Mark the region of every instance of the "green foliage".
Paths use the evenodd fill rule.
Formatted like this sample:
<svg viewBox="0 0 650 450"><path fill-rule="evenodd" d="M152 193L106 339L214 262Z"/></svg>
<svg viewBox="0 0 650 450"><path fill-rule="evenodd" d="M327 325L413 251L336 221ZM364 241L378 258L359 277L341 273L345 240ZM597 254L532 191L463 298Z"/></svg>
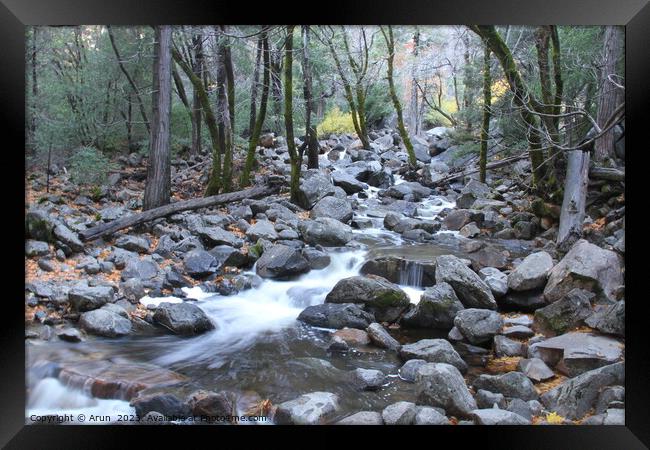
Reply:
<svg viewBox="0 0 650 450"><path fill-rule="evenodd" d="M322 136L328 136L331 134L335 134L354 133L355 131L353 123L352 114L350 113L344 113L336 106L326 113L322 122L318 125L317 129Z"/></svg>
<svg viewBox="0 0 650 450"><path fill-rule="evenodd" d="M452 123L445 117L437 111L430 108L425 115L425 121L430 127L443 126L447 127L452 126ZM441 104L441 109L447 113L452 116L457 113L457 107L454 99L442 99Z"/></svg>
<svg viewBox="0 0 650 450"><path fill-rule="evenodd" d="M392 114L394 110L388 87L385 82L378 82L370 85L365 101L365 108L367 124L371 126L381 123L382 120Z"/></svg>
<svg viewBox="0 0 650 450"><path fill-rule="evenodd" d="M102 153L95 148L91 147L80 147L71 158L71 177L74 182L83 185L89 185L97 187L105 183L108 175L108 172L114 168L114 164L109 161Z"/></svg>

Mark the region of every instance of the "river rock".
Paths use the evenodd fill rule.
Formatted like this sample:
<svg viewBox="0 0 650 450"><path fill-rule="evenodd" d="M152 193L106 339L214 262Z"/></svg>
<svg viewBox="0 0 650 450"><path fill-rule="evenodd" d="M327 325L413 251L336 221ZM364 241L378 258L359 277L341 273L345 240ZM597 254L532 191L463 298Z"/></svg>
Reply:
<svg viewBox="0 0 650 450"><path fill-rule="evenodd" d="M384 193L385 196L392 197L398 199L402 199L413 202L417 202L430 196L432 192L430 188L423 186L417 182L405 182L389 187Z"/></svg>
<svg viewBox="0 0 650 450"><path fill-rule="evenodd" d="M25 241L25 255L29 257L42 256L48 255L50 251L49 246L47 242L39 241L29 239Z"/></svg>
<svg viewBox="0 0 650 450"><path fill-rule="evenodd" d="M430 363L419 367L416 377L417 388L416 388L418 403L425 405L443 408L448 414L460 417L470 417L471 411L477 408L476 403L469 391L462 375L457 368L451 365L443 363Z"/></svg>
<svg viewBox="0 0 650 450"><path fill-rule="evenodd" d="M496 302L490 289L480 278L477 274L470 269L458 258L452 255L441 255L436 260L436 282L441 283L445 282L452 286L461 303L466 307L471 308L479 308L496 309Z"/></svg>
<svg viewBox="0 0 650 450"><path fill-rule="evenodd" d="M479 409L487 409L497 407L503 410L506 406L506 400L504 395L499 393L495 393L481 389L479 389L476 394L475 397L476 402Z"/></svg>
<svg viewBox="0 0 650 450"><path fill-rule="evenodd" d="M506 397L517 398L524 400L537 400L538 394L529 378L522 373L518 372L509 372L501 375L490 375L484 374L480 375L474 380L473 385L475 390L481 389L502 394Z"/></svg>
<svg viewBox="0 0 650 450"><path fill-rule="evenodd" d="M149 253L150 242L143 237L130 235L124 235L115 240L115 246L121 248L131 251L139 253Z"/></svg>
<svg viewBox="0 0 650 450"><path fill-rule="evenodd" d="M340 329L345 327L361 329L365 330L370 324L374 322L374 315L363 310L357 305L352 303L340 304L325 303L308 307L299 314L297 320L301 321L313 326L328 328Z"/></svg>
<svg viewBox="0 0 650 450"><path fill-rule="evenodd" d="M472 410L472 417L477 425L530 425L531 421L516 413L500 409L494 409L490 409Z"/></svg>
<svg viewBox="0 0 650 450"><path fill-rule="evenodd" d="M74 309L80 312L89 311L99 308L108 302L112 301L114 292L112 287L108 286L96 286L92 287L86 286L79 286L70 290L68 296L70 303Z"/></svg>
<svg viewBox="0 0 650 450"><path fill-rule="evenodd" d="M310 210L318 201L327 196L334 195L334 186L332 185L327 177L317 170L313 169L303 172L299 185L297 203L297 204L304 209Z"/></svg>
<svg viewBox="0 0 650 450"><path fill-rule="evenodd" d="M286 278L308 272L310 269L309 263L302 255L301 250L284 245L278 244L266 250L257 261L256 266L256 273L263 278Z"/></svg>
<svg viewBox="0 0 650 450"><path fill-rule="evenodd" d="M54 238L63 244L73 252L77 253L82 252L84 248L83 243L79 239L76 233L72 231L67 227L61 223L60 223L55 226L53 230Z"/></svg>
<svg viewBox="0 0 650 450"><path fill-rule="evenodd" d="M491 310L470 308L459 311L454 320L454 325L471 344L479 344L489 342L503 328L503 318L496 312Z"/></svg>
<svg viewBox="0 0 650 450"><path fill-rule="evenodd" d="M130 406L134 408L137 415L142 417L151 412L157 412L166 416L188 417L191 412L188 403L173 393L157 392L155 393L139 395L131 400Z"/></svg>
<svg viewBox="0 0 650 450"><path fill-rule="evenodd" d="M595 411L597 414L604 413L607 409L617 407L615 406L623 405L625 401L625 387L621 386L611 386L603 389L600 393L595 407Z"/></svg>
<svg viewBox="0 0 650 450"><path fill-rule="evenodd" d="M534 382L540 382L548 380L554 377L555 373L544 363L544 361L538 358L531 358L529 359L521 359L518 363L518 370L521 372Z"/></svg>
<svg viewBox="0 0 650 450"><path fill-rule="evenodd" d="M603 249L582 239L577 242L558 264L551 271L544 292L545 299L550 303L558 300L575 288L582 288L593 292L610 301L616 300L618 290L623 283L620 259L615 252Z"/></svg>
<svg viewBox="0 0 650 450"><path fill-rule="evenodd" d="M444 363L452 365L458 369L462 373L467 372L467 365L447 340L441 339L424 339L414 343L402 346L399 353L404 360L413 359L420 359L432 363Z"/></svg>
<svg viewBox="0 0 650 450"><path fill-rule="evenodd" d="M45 209L34 209L30 209L26 214L25 218L27 234L33 239L35 240L47 242L53 242L53 230L56 224Z"/></svg>
<svg viewBox="0 0 650 450"><path fill-rule="evenodd" d="M194 249L185 254L183 261L184 268L187 274L195 278L200 278L214 273L218 268L216 258L206 251L201 249Z"/></svg>
<svg viewBox="0 0 650 450"><path fill-rule="evenodd" d="M513 290L518 291L524 291L542 287L546 284L546 281L550 272L553 267L553 262L551 256L547 253L542 251L528 255L508 276L508 287Z"/></svg>
<svg viewBox="0 0 650 450"><path fill-rule="evenodd" d="M415 261L393 256L383 256L371 259L364 263L359 272L365 275L370 274L380 276L394 283L414 285L420 287L433 286L435 283L435 263L423 261ZM389 217L390 213L385 216Z"/></svg>
<svg viewBox="0 0 650 450"><path fill-rule="evenodd" d="M257 242L258 239L265 239L270 241L274 241L279 238L278 234L275 229L273 223L267 220L258 220L255 224L251 225L246 232L246 236L253 242Z"/></svg>
<svg viewBox="0 0 650 450"><path fill-rule="evenodd" d="M274 420L276 424L283 425L314 425L327 423L331 418L339 409L339 399L337 395L327 392L312 392L301 396L293 400L279 404L275 413Z"/></svg>
<svg viewBox="0 0 650 450"><path fill-rule="evenodd" d="M198 335L215 328L215 327L203 310L194 304L186 302L182 303L176 303L162 302L156 309L152 320L176 334L183 335Z"/></svg>
<svg viewBox="0 0 650 450"><path fill-rule="evenodd" d="M360 192L368 188L368 185L364 183L359 181L353 176L347 172L342 170L337 170L332 173L332 180L334 185L340 187L349 195L356 194L354 193Z"/></svg>
<svg viewBox="0 0 650 450"><path fill-rule="evenodd" d="M621 300L612 305L602 307L584 321L587 325L604 333L625 337L625 301Z"/></svg>
<svg viewBox="0 0 650 450"><path fill-rule="evenodd" d="M210 247L220 245L227 245L238 248L243 246L243 241L233 233L218 227L201 227L196 230L196 232L204 244Z"/></svg>
<svg viewBox="0 0 650 450"><path fill-rule="evenodd" d="M479 270L479 275L483 281L487 284L493 294L495 298L501 298L507 293L508 289L508 279L507 275L502 272L498 269L493 267L485 267Z"/></svg>
<svg viewBox="0 0 650 450"><path fill-rule="evenodd" d="M382 416L383 420L386 425L411 425L415 419L416 411L416 405L411 402L401 401L387 406L382 412Z"/></svg>
<svg viewBox="0 0 650 450"><path fill-rule="evenodd" d="M132 328L131 321L109 310L101 308L86 312L80 315L79 324L82 329L89 333L105 337L117 337L129 334Z"/></svg>
<svg viewBox="0 0 650 450"><path fill-rule="evenodd" d="M321 245L327 247L332 247L343 246L349 242L353 236L352 230L348 225L344 224L337 220L327 217L320 217L314 220L310 220L301 222L298 227L306 243L312 245Z"/></svg>
<svg viewBox="0 0 650 450"><path fill-rule="evenodd" d="M379 370L358 368L351 372L352 382L359 390L376 390L380 389L386 380L385 374Z"/></svg>
<svg viewBox="0 0 650 450"><path fill-rule="evenodd" d="M459 301L452 287L448 283L442 282L425 290L420 299L419 303L405 314L402 320L404 326L420 328L431 328L449 330L454 326L454 319L458 312L464 308L463 304Z"/></svg>
<svg viewBox="0 0 650 450"><path fill-rule="evenodd" d="M525 344L506 337L504 336L498 335L494 337L494 348L495 356L499 357L510 356L508 357L517 356L525 356L527 351Z"/></svg>
<svg viewBox="0 0 650 450"><path fill-rule="evenodd" d="M383 419L381 413L372 411L361 411L345 418L341 420L336 423L338 425L384 425Z"/></svg>
<svg viewBox="0 0 650 450"><path fill-rule="evenodd" d="M398 341L393 338L386 330L381 324L376 322L369 325L366 331L371 342L375 345L379 347L397 351L401 346Z"/></svg>
<svg viewBox="0 0 650 450"><path fill-rule="evenodd" d="M620 360L623 356L623 344L619 341L610 337L597 335L592 333L572 332L532 344L529 348L528 357L538 357L551 366L556 366L558 370L572 377L599 367L612 364Z"/></svg>
<svg viewBox="0 0 650 450"><path fill-rule="evenodd" d="M547 409L571 420L581 419L591 408L595 407L600 392L605 386L622 385L625 379L625 371L624 362L620 362L589 371L568 380L541 396L541 401Z"/></svg>
<svg viewBox="0 0 650 450"><path fill-rule="evenodd" d="M465 209L454 209L444 218L443 222L447 230L457 231L470 222L474 222L480 224L482 223L484 216L483 212Z"/></svg>
<svg viewBox="0 0 650 450"><path fill-rule="evenodd" d="M582 324L584 320L592 314L592 310L590 300L593 294L587 291L576 288L569 292L561 299L547 306L536 310L534 316L534 325L535 330L547 335L559 335L573 328Z"/></svg>
<svg viewBox="0 0 650 450"><path fill-rule="evenodd" d="M408 359L399 370L399 377L403 380L409 382L415 382L416 380L417 372L422 365L429 363L422 359Z"/></svg>
<svg viewBox="0 0 650 450"><path fill-rule="evenodd" d="M197 416L218 417L232 416L234 413L234 405L233 400L228 392L215 392L203 390L201 390L191 393L186 401L191 411L192 415Z"/></svg>
<svg viewBox="0 0 650 450"><path fill-rule="evenodd" d="M430 407L426 406L418 406L417 411L414 422L415 425L449 425L449 419L441 412L439 408Z"/></svg>
<svg viewBox="0 0 650 450"><path fill-rule="evenodd" d="M323 198L317 202L310 212L310 218L315 219L321 217L327 217L332 218L344 223L348 223L352 218L353 212L351 207L347 200L343 198L337 198L333 196L329 196Z"/></svg>

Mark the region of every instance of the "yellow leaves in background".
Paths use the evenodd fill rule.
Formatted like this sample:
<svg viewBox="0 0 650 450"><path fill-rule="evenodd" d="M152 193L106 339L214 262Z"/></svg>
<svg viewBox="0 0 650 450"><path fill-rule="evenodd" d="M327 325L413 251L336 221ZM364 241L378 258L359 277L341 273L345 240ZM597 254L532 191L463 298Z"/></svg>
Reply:
<svg viewBox="0 0 650 450"><path fill-rule="evenodd" d="M317 128L320 135L351 133L355 132L352 115L351 113L343 113L336 105L334 108L326 113L322 122Z"/></svg>

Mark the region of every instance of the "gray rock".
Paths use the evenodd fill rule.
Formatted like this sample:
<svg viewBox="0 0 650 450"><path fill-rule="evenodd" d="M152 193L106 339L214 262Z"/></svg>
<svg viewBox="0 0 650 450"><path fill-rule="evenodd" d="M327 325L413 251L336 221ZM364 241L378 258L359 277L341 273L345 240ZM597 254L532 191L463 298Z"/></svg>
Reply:
<svg viewBox="0 0 650 450"><path fill-rule="evenodd" d="M150 257L146 257L141 260L137 259L138 258L128 260L124 269L121 274L121 278L124 280L131 278L137 278L143 280L149 280L154 278L159 275L160 270L158 264Z"/></svg>
<svg viewBox="0 0 650 450"><path fill-rule="evenodd" d="M590 300L593 296L590 292L576 288L569 292L561 299L545 307L536 310L534 316L534 329L546 335L558 335L563 333L582 324L584 320L592 314L592 310Z"/></svg>
<svg viewBox="0 0 650 450"><path fill-rule="evenodd" d="M484 309L469 308L459 311L454 320L454 325L471 344L479 344L488 342L500 331L503 326L503 320L497 312Z"/></svg>
<svg viewBox="0 0 650 450"><path fill-rule="evenodd" d="M452 255L441 255L436 260L436 282L441 283L445 282L451 285L460 301L465 307L472 308L479 308L496 309L496 302L490 288L481 280L479 276L470 269L458 258Z"/></svg>
<svg viewBox="0 0 650 450"><path fill-rule="evenodd" d="M131 301L137 301L145 296L145 292L144 287L141 281L137 278L132 278L120 283L120 291L122 295L126 298Z"/></svg>
<svg viewBox="0 0 650 450"><path fill-rule="evenodd" d="M615 252L603 249L584 240L579 240L564 257L551 271L544 292L544 296L549 303L558 300L575 288L582 288L593 292L610 301L617 299L617 292L623 283L621 264L619 258Z"/></svg>
<svg viewBox="0 0 650 450"><path fill-rule="evenodd" d="M547 409L571 420L581 419L591 408L595 407L600 391L607 386L620 385L624 384L625 374L624 361L592 370L570 379L541 396L541 401Z"/></svg>
<svg viewBox="0 0 650 450"><path fill-rule="evenodd" d="M430 196L432 192L430 188L423 186L417 182L404 182L397 185L390 186L384 193L385 196L401 199L412 202L417 202Z"/></svg>
<svg viewBox="0 0 650 450"><path fill-rule="evenodd" d="M545 251L529 254L508 276L508 287L513 290L518 291L524 291L542 287L546 284L546 281L550 272L553 267L553 262L551 256L547 253Z"/></svg>
<svg viewBox="0 0 650 450"><path fill-rule="evenodd" d="M218 269L216 258L204 250L194 249L185 254L183 261L184 268L188 275L199 278L212 274Z"/></svg>
<svg viewBox="0 0 650 450"><path fill-rule="evenodd" d="M525 356L527 350L525 344L508 338L504 336L499 335L494 337L494 349L496 357L513 356Z"/></svg>
<svg viewBox="0 0 650 450"><path fill-rule="evenodd" d="M27 257L41 256L48 255L50 251L49 246L47 242L32 240L25 240L25 253Z"/></svg>
<svg viewBox="0 0 650 450"><path fill-rule="evenodd" d="M59 338L60 339L67 342L80 342L83 340L81 332L77 329L73 328L65 328L60 330L56 333Z"/></svg>
<svg viewBox="0 0 650 450"><path fill-rule="evenodd" d="M386 380L385 374L379 370L358 368L353 370L351 374L353 383L358 389L365 390L376 390L380 389Z"/></svg>
<svg viewBox="0 0 650 450"><path fill-rule="evenodd" d="M108 286L94 286L96 287L79 286L70 290L68 296L70 303L76 311L82 312L89 311L99 308L108 302L112 302L114 293L112 288Z"/></svg>
<svg viewBox="0 0 650 450"><path fill-rule="evenodd" d="M267 220L258 220L255 224L251 225L246 232L246 236L253 242L257 242L260 238L272 241L278 240L279 236L274 227L273 223Z"/></svg>
<svg viewBox="0 0 650 450"><path fill-rule="evenodd" d="M443 222L447 230L457 231L470 222L482 223L484 216L483 212L465 209L454 209L444 218Z"/></svg>
<svg viewBox="0 0 650 450"><path fill-rule="evenodd" d="M531 358L529 359L521 359L518 363L518 370L528 377L534 382L540 382L548 380L554 377L555 373L544 363L544 361L538 358Z"/></svg>
<svg viewBox="0 0 650 450"><path fill-rule="evenodd" d="M535 333L529 328L525 326L521 325L517 325L504 328L501 333L503 336L519 339L526 339L532 337ZM507 321L504 322L507 323Z"/></svg>
<svg viewBox="0 0 650 450"><path fill-rule="evenodd" d="M365 275L369 274L381 276L394 283L404 284L422 287L431 286L435 285L435 263L424 261L415 261L393 256L383 256L371 259L364 263L359 272ZM390 213L385 216L390 221L391 216L397 217L397 215ZM410 275L412 272L415 276Z"/></svg>
<svg viewBox="0 0 650 450"><path fill-rule="evenodd" d="M320 270L330 265L331 259L329 255L326 252L311 248L304 248L302 251L302 255L307 261L309 265L312 270Z"/></svg>
<svg viewBox="0 0 650 450"><path fill-rule="evenodd" d="M76 234L63 224L59 223L54 228L53 232L55 239L62 243L74 252L82 252L84 248L82 243Z"/></svg>
<svg viewBox="0 0 650 450"><path fill-rule="evenodd" d="M406 313L402 320L403 325L407 327L430 328L449 330L453 327L455 315L464 308L463 304L459 301L452 287L448 283L442 282L425 290L420 299L419 303L413 308Z"/></svg>
<svg viewBox="0 0 650 450"><path fill-rule="evenodd" d="M386 425L410 425L414 422L416 414L416 405L411 402L401 401L387 406L382 412L382 416L383 420Z"/></svg>
<svg viewBox="0 0 650 450"><path fill-rule="evenodd" d="M51 218L46 210L42 209L30 209L27 213L25 218L27 233L32 239L47 242L54 242L53 234L53 230L55 226L55 221Z"/></svg>
<svg viewBox="0 0 650 450"><path fill-rule="evenodd" d="M600 393L595 407L595 411L597 414L601 414L605 412L610 408L616 405L619 405L625 402L625 388L622 386L611 386L603 389Z"/></svg>
<svg viewBox="0 0 650 450"><path fill-rule="evenodd" d="M183 335L196 335L214 329L214 325L203 311L203 310L194 304L186 302L182 303L174 303L162 302L156 309L152 320L176 334Z"/></svg>
<svg viewBox="0 0 650 450"><path fill-rule="evenodd" d="M366 331L371 342L375 345L379 347L397 351L401 346L398 341L393 338L386 330L381 324L376 322L369 325Z"/></svg>
<svg viewBox="0 0 650 450"><path fill-rule="evenodd" d="M476 225L474 222L470 222L462 227L459 232L460 235L467 238L473 238L479 235L480 234L480 230Z"/></svg>
<svg viewBox="0 0 650 450"><path fill-rule="evenodd" d="M277 244L266 250L257 261L256 266L256 273L263 278L287 278L308 272L310 268L309 264L298 249L290 247L285 245Z"/></svg>
<svg viewBox="0 0 650 450"><path fill-rule="evenodd" d="M226 391L218 392L199 390L190 394L187 400L187 403L193 415L197 416L218 417L231 416L234 409L234 406L232 396Z"/></svg>
<svg viewBox="0 0 650 450"><path fill-rule="evenodd" d="M440 412L438 408L429 407L425 406L417 407L417 412L414 423L416 425L449 425L449 420L444 414Z"/></svg>
<svg viewBox="0 0 650 450"><path fill-rule="evenodd" d="M520 372L510 372L500 375L489 375L483 374L478 376L474 381L473 386L476 390L481 389L502 394L506 397L519 398L523 400L536 400L538 395L530 379Z"/></svg>
<svg viewBox="0 0 650 450"><path fill-rule="evenodd" d="M149 413L153 412L157 412L165 416L189 416L191 413L189 406L185 400L178 398L174 393L158 392L147 394L140 394L130 401L130 405L135 408L135 411L138 416L143 417Z"/></svg>
<svg viewBox="0 0 650 450"><path fill-rule="evenodd" d="M467 372L467 365L460 356L454 349L449 342L443 339L424 339L414 343L402 346L399 353L404 360L413 359L421 359L431 363L444 363L452 365L462 373Z"/></svg>
<svg viewBox="0 0 650 450"><path fill-rule="evenodd" d="M132 328L131 321L107 309L102 308L83 313L80 317L79 322L80 327L87 332L95 335L107 337L117 337L129 334Z"/></svg>
<svg viewBox="0 0 650 450"><path fill-rule="evenodd" d="M345 418L341 420L336 423L338 425L384 425L383 419L381 413L372 411L361 411Z"/></svg>
<svg viewBox="0 0 650 450"><path fill-rule="evenodd" d="M146 239L142 237L130 235L124 235L115 240L115 246L121 248L131 251L139 253L149 253L150 242Z"/></svg>
<svg viewBox="0 0 650 450"><path fill-rule="evenodd" d="M278 405L274 418L275 423L281 425L314 425L327 423L331 418L339 409L339 400L338 396L332 393L324 392L312 392L301 396L293 400L282 403Z"/></svg>
<svg viewBox="0 0 650 450"><path fill-rule="evenodd" d="M418 369L416 378L418 403L425 405L443 408L448 414L460 417L470 417L471 411L476 409L476 402L470 393L460 372L454 366L443 363L430 363L422 366Z"/></svg>
<svg viewBox="0 0 650 450"><path fill-rule="evenodd" d="M317 170L309 170L303 173L299 184L297 204L304 209L310 210L318 201L327 196L330 196L334 194L334 186L330 183L329 179Z"/></svg>
<svg viewBox="0 0 650 450"><path fill-rule="evenodd" d="M483 281L487 284L493 294L495 298L501 298L507 293L508 289L508 277L502 272L498 269L493 267L485 267L479 270L479 275Z"/></svg>
<svg viewBox="0 0 650 450"><path fill-rule="evenodd" d="M310 218L315 219L321 217L332 218L344 223L348 223L352 219L353 213L351 206L346 199L337 198L332 196L328 196L319 200L310 212Z"/></svg>
<svg viewBox="0 0 650 450"><path fill-rule="evenodd" d="M614 304L609 306L605 306L598 310L584 321L587 325L604 333L621 336L625 336L625 301L621 300Z"/></svg>
<svg viewBox="0 0 650 450"><path fill-rule="evenodd" d="M354 304L339 304L326 303L318 305L309 306L299 314L297 319L310 325L327 328L331 328L340 329L345 327L361 329L366 329L370 324L374 322L374 316Z"/></svg>
<svg viewBox="0 0 650 450"><path fill-rule="evenodd" d="M499 409L481 409L472 411L472 416L477 425L530 425L531 422L518 414L508 411Z"/></svg>
<svg viewBox="0 0 650 450"><path fill-rule="evenodd" d="M367 189L368 185L364 183L359 181L350 174L345 171L341 170L337 170L332 173L332 180L334 185L342 188L347 194L351 195L355 193L360 192Z"/></svg>
<svg viewBox="0 0 650 450"><path fill-rule="evenodd" d="M501 409L504 409L506 406L506 400L504 395L499 393L494 393L483 389L479 389L476 394L475 397L476 402L479 409L488 409L492 408L496 406Z"/></svg>
<svg viewBox="0 0 650 450"><path fill-rule="evenodd" d="M227 245L238 248L242 246L243 242L241 239L231 232L218 227L200 227L196 232L205 245L212 246L223 245Z"/></svg>
<svg viewBox="0 0 650 450"><path fill-rule="evenodd" d="M409 382L415 382L416 380L417 372L422 365L429 363L422 359L411 359L406 361L403 365L399 370L399 377L403 380Z"/></svg>
<svg viewBox="0 0 650 450"><path fill-rule="evenodd" d="M312 245L321 245L327 247L345 246L353 237L352 229L347 225L342 223L338 220L326 217L321 217L314 220L304 221L299 224L299 229L306 243Z"/></svg>
<svg viewBox="0 0 650 450"><path fill-rule="evenodd" d="M43 258L38 261L38 267L42 270L46 272L52 272L56 270L56 267L52 259Z"/></svg>

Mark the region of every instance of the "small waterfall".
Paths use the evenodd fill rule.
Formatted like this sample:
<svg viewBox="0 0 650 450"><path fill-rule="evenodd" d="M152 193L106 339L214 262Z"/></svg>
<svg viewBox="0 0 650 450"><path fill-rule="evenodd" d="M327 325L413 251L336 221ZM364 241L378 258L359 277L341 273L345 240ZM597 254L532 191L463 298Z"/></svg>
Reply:
<svg viewBox="0 0 650 450"><path fill-rule="evenodd" d="M402 262L400 273L400 280L399 284L402 285L418 287L422 286L423 272L423 266L416 261L406 260Z"/></svg>

